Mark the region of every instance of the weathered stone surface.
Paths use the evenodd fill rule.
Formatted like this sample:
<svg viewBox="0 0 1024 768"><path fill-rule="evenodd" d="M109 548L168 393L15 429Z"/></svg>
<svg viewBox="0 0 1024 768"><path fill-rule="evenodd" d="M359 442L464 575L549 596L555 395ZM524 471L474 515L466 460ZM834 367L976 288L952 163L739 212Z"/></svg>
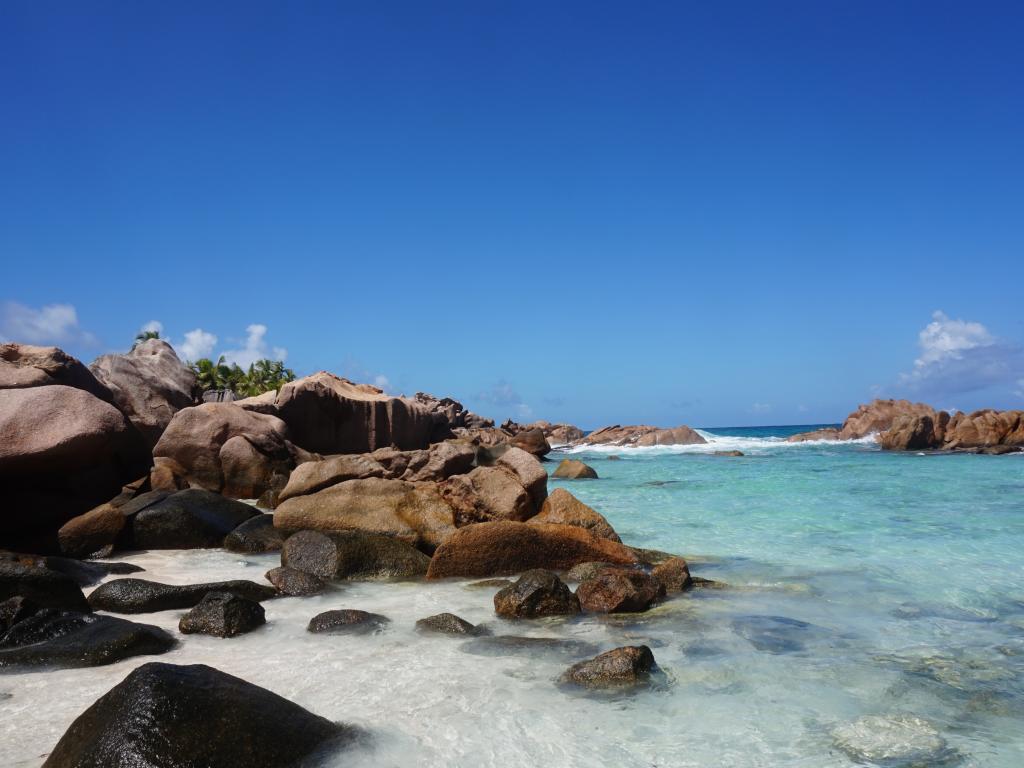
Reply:
<svg viewBox="0 0 1024 768"><path fill-rule="evenodd" d="M443 613L417 620L415 629L422 633L428 633L473 636L481 633L477 627L454 614L448 613Z"/></svg>
<svg viewBox="0 0 1024 768"><path fill-rule="evenodd" d="M199 603L180 619L179 630L184 634L198 633L227 638L250 632L265 623L265 611L259 603L228 592L210 592L205 595Z"/></svg>
<svg viewBox="0 0 1024 768"><path fill-rule="evenodd" d="M651 576L659 582L667 592L676 592L686 590L692 586L692 581L687 562L682 557L674 557L659 564L652 569Z"/></svg>
<svg viewBox="0 0 1024 768"><path fill-rule="evenodd" d="M180 360L167 342L159 339L151 339L138 343L127 355L111 354L99 357L90 366L90 372L112 392L114 404L122 411L145 438L149 446L154 446L175 413L184 408L194 405L195 376Z"/></svg>
<svg viewBox="0 0 1024 768"><path fill-rule="evenodd" d="M387 470L386 476L414 482L431 481L440 481L452 476L468 472L472 469L476 456L476 448L466 441L456 440L450 440L429 446L428 450L400 451L390 448L380 449L370 455L386 466Z"/></svg>
<svg viewBox="0 0 1024 768"><path fill-rule="evenodd" d="M598 474L593 468L581 461L570 459L563 459L555 470L553 476L557 478L568 479L598 479Z"/></svg>
<svg viewBox="0 0 1024 768"><path fill-rule="evenodd" d="M233 552L246 553L256 553L277 551L281 550L286 537L284 532L274 526L274 516L270 514L258 514L241 523L224 538L223 548Z"/></svg>
<svg viewBox="0 0 1024 768"><path fill-rule="evenodd" d="M494 462L494 466L507 472L523 486L529 497L534 510L539 510L547 496L547 474L541 463L536 457L517 447L511 446L499 455Z"/></svg>
<svg viewBox="0 0 1024 768"><path fill-rule="evenodd" d="M615 542L621 542L621 539L604 517L563 488L557 488L546 499L539 514L527 521L532 525L543 524L572 525L585 529L597 536Z"/></svg>
<svg viewBox="0 0 1024 768"><path fill-rule="evenodd" d="M312 714L297 705L269 691L204 665L178 666L151 662L132 671L125 679L97 701L73 722L45 761L44 768L135 768L142 766L173 768L200 766L204 768L292 768L327 744L339 748L356 737L356 731Z"/></svg>
<svg viewBox="0 0 1024 768"><path fill-rule="evenodd" d="M414 579L424 576L430 563L430 558L410 545L396 538L358 531L346 531L327 534L321 531L299 531L287 539L282 550L282 565L309 573L325 580L342 578L355 579Z"/></svg>
<svg viewBox="0 0 1024 768"><path fill-rule="evenodd" d="M441 485L441 494L453 511L455 526L460 527L474 523L498 520L526 521L536 513L536 509L528 493L518 478L511 472L499 467L478 467L468 474L451 477Z"/></svg>
<svg viewBox="0 0 1024 768"><path fill-rule="evenodd" d="M73 668L106 665L134 656L161 654L174 647L175 641L171 635L158 627L136 623L113 617L48 608L40 610L18 622L0 638L0 668L37 667Z"/></svg>
<svg viewBox="0 0 1024 768"><path fill-rule="evenodd" d="M978 447L1006 446L1019 447L1024 446L1024 411L998 411L987 409L969 413L956 413L949 421L944 434L945 442L944 448L955 449Z"/></svg>
<svg viewBox="0 0 1024 768"><path fill-rule="evenodd" d="M284 385L277 393L237 401L236 405L246 409L255 409L262 413L273 413L287 424L293 441L306 450L322 454L367 453L382 447L393 446L404 450L428 447L434 428L434 418L426 406L412 400L386 395L381 389L365 384L357 384L323 371Z"/></svg>
<svg viewBox="0 0 1024 768"><path fill-rule="evenodd" d="M844 440L864 438L871 434L884 432L890 428L897 417L904 416L936 416L935 408L922 403L913 403L907 400L877 399L870 403L859 405L857 410L848 415L839 433L839 438Z"/></svg>
<svg viewBox="0 0 1024 768"><path fill-rule="evenodd" d="M642 446L704 444L706 440L690 427L683 425L672 428L662 428L646 425L627 426L613 425L592 432L581 440L579 444L594 445Z"/></svg>
<svg viewBox="0 0 1024 768"><path fill-rule="evenodd" d="M226 536L247 520L261 514L257 508L200 488L194 488L175 493L146 506L138 512L125 515L126 524L118 540L118 546L123 549L171 549L218 548L222 546Z"/></svg>
<svg viewBox="0 0 1024 768"><path fill-rule="evenodd" d="M312 574L290 567L281 566L267 571L265 578L278 589L281 594L292 596L306 596L321 593L326 586L322 579Z"/></svg>
<svg viewBox="0 0 1024 768"><path fill-rule="evenodd" d="M275 526L286 531L313 530L332 532L355 530L396 537L429 550L433 549L455 530L455 520L451 506L444 500L432 484L419 485L399 480L369 478L342 482L311 494L289 498L275 509Z"/></svg>
<svg viewBox="0 0 1024 768"><path fill-rule="evenodd" d="M118 494L123 485L147 473L151 462L148 449L141 435L115 407L82 389L60 384L28 388L0 389L0 485L4 488L6 513L0 516L0 540L7 546L52 551L57 549L56 532L64 522L91 509Z"/></svg>
<svg viewBox="0 0 1024 768"><path fill-rule="evenodd" d="M84 611L90 611L89 605L80 587L73 578L63 573L33 564L28 564L5 558L0 558L0 602L16 596L26 598L43 607Z"/></svg>
<svg viewBox="0 0 1024 768"><path fill-rule="evenodd" d="M492 635L475 638L464 643L459 647L462 652L478 656L498 657L517 656L526 656L531 659L544 658L567 661L585 654L593 654L598 650L598 646L584 641L551 637L527 637L511 635Z"/></svg>
<svg viewBox="0 0 1024 768"><path fill-rule="evenodd" d="M567 586L561 581L555 573L541 569L533 569L526 572L513 584L500 590L494 597L494 606L497 614L510 618L535 618L558 615L574 615L580 612L580 602Z"/></svg>
<svg viewBox="0 0 1024 768"><path fill-rule="evenodd" d="M62 574L70 578L80 587L90 586L98 583L111 574L123 574L143 571L141 567L133 564L118 562L83 561L57 556L47 556L5 552L0 552L0 560L18 564L31 568L44 569Z"/></svg>
<svg viewBox="0 0 1024 768"><path fill-rule="evenodd" d="M120 510L109 503L105 503L84 514L73 518L64 524L57 532L59 546L62 553L71 557L87 557L95 553L107 550L112 547L125 524L125 519Z"/></svg>
<svg viewBox="0 0 1024 768"><path fill-rule="evenodd" d="M378 614L353 609L330 610L319 614L311 619L307 627L308 631L314 633L339 634L373 634L381 632L391 620L386 617Z"/></svg>
<svg viewBox="0 0 1024 768"><path fill-rule="evenodd" d="M878 443L887 450L923 450L941 446L946 424L949 420L949 416L945 411L935 415L909 415L899 416L894 419L889 429L878 435Z"/></svg>
<svg viewBox="0 0 1024 768"><path fill-rule="evenodd" d="M551 447L541 429L534 428L523 430L514 435L508 440L509 444L526 452L539 457L546 455L551 451Z"/></svg>
<svg viewBox="0 0 1024 768"><path fill-rule="evenodd" d="M0 643L4 633L14 625L26 618L44 609L39 604L29 598L18 596L14 596L0 602Z"/></svg>
<svg viewBox="0 0 1024 768"><path fill-rule="evenodd" d="M129 614L191 608L195 606L210 592L226 592L255 601L260 601L277 596L277 590L271 586L243 580L237 580L187 585L169 585L136 578L125 578L106 582L95 589L88 597L89 604L95 610Z"/></svg>
<svg viewBox="0 0 1024 768"><path fill-rule="evenodd" d="M665 595L666 589L664 585L652 576L638 569L612 567L600 571L595 575L579 584L576 595L583 609L587 611L599 613L639 612L648 609L652 603Z"/></svg>
<svg viewBox="0 0 1024 768"><path fill-rule="evenodd" d="M99 381L85 365L56 347L44 347L15 343L0 344L0 389L23 389L53 385L67 386L83 390L105 402L113 404L113 396L109 389Z"/></svg>
<svg viewBox="0 0 1024 768"><path fill-rule="evenodd" d="M829 441L835 441L840 439L840 429L833 427L827 427L816 430L792 435L787 438L787 442Z"/></svg>
<svg viewBox="0 0 1024 768"><path fill-rule="evenodd" d="M553 424L544 420L539 420L525 426L525 429L540 429L548 441L550 445L560 445L569 444L584 438L584 431L573 425L563 423Z"/></svg>
<svg viewBox="0 0 1024 768"><path fill-rule="evenodd" d="M417 392L413 399L429 411L435 424L431 437L432 442L444 440L452 436L452 431L457 428L490 428L494 426L493 420L485 418L467 410L462 404L451 398L438 398L427 393Z"/></svg>
<svg viewBox="0 0 1024 768"><path fill-rule="evenodd" d="M152 451L160 476L155 473L152 478L153 487L179 486L182 481L195 488L201 488L236 498L258 498L270 488L283 488L297 462L309 456L295 448L288 439L288 429L282 420L274 416L246 410L233 403L208 403L177 411Z"/></svg>
<svg viewBox="0 0 1024 768"><path fill-rule="evenodd" d="M516 574L534 568L545 568L553 570L567 570L580 563L591 561L605 561L618 564L632 564L638 560L629 548L615 542L600 538L586 530L575 526L540 524L534 525L505 521L474 524L457 530L435 551L427 573L428 578L441 578L458 576L479 577Z"/></svg>
<svg viewBox="0 0 1024 768"><path fill-rule="evenodd" d="M562 682L589 687L607 687L628 686L643 682L647 679L655 664L654 656L649 647L643 645L621 647L601 654L592 659L580 662L569 668L562 676Z"/></svg>
<svg viewBox="0 0 1024 768"><path fill-rule="evenodd" d="M320 461L311 461L298 465L292 472L284 488L279 495L279 503L295 496L307 495L348 480L372 478L383 478L385 474L385 467L369 455L341 455L324 458Z"/></svg>
<svg viewBox="0 0 1024 768"><path fill-rule="evenodd" d="M580 563L569 570L566 574L566 579L570 581L581 582L594 577L603 570L610 567L616 567L610 563L597 561Z"/></svg>

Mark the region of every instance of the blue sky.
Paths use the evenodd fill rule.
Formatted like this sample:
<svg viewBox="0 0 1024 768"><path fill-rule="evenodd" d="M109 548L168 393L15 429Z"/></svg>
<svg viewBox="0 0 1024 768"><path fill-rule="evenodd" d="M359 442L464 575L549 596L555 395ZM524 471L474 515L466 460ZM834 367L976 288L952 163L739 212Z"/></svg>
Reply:
<svg viewBox="0 0 1024 768"><path fill-rule="evenodd" d="M241 361L277 352L300 374L326 369L386 385L390 391L448 393L489 416L567 420L592 428L608 422L713 425L806 423L841 420L857 403L876 395L911 396L944 407L1024 407L1024 46L1024 7L1017 3L887 2L570 3L512 2L89 3L13 1L0 4L0 337L62 346L85 359L128 345L139 328L155 320L179 350L224 352Z"/></svg>

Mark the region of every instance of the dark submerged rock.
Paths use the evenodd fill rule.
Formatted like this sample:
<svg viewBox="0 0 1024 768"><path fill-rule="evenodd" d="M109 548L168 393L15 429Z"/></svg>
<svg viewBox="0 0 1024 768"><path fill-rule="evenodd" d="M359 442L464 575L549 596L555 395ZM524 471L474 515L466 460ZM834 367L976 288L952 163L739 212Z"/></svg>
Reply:
<svg viewBox="0 0 1024 768"><path fill-rule="evenodd" d="M241 553L257 553L278 551L282 549L286 536L281 530L274 527L272 514L259 514L245 521L238 526L225 537L223 547L229 551Z"/></svg>
<svg viewBox="0 0 1024 768"><path fill-rule="evenodd" d="M126 525L118 539L118 547L122 549L173 549L218 548L222 546L226 536L244 522L262 513L252 506L204 489L192 488L173 493L133 514L121 509L126 518Z"/></svg>
<svg viewBox="0 0 1024 768"><path fill-rule="evenodd" d="M381 632L390 621L387 617L381 615L353 609L342 609L323 612L313 617L307 627L307 631L315 633L342 634L367 634Z"/></svg>
<svg viewBox="0 0 1024 768"><path fill-rule="evenodd" d="M347 531L329 534L308 530L298 532L287 539L281 554L282 565L304 571L325 580L339 578L362 579L410 579L424 576L430 563L430 558L409 544L392 537L358 531Z"/></svg>
<svg viewBox="0 0 1024 768"><path fill-rule="evenodd" d="M499 615L512 618L532 618L557 615L574 615L580 612L580 603L568 587L552 572L541 569L533 569L525 573L513 584L499 591L494 597L495 610Z"/></svg>
<svg viewBox="0 0 1024 768"><path fill-rule="evenodd" d="M647 680L651 671L655 666L654 657L649 647L642 645L617 648L573 665L562 675L561 682L589 687L604 687L636 685Z"/></svg>
<svg viewBox="0 0 1024 768"><path fill-rule="evenodd" d="M232 637L252 631L265 623L265 611L259 603L227 592L212 592L206 594L197 606L191 609L179 622L179 630L184 634L200 633L222 637Z"/></svg>
<svg viewBox="0 0 1024 768"><path fill-rule="evenodd" d="M14 624L0 639L0 667L38 667L42 666L68 668L89 667L110 664L132 656L161 654L173 648L176 642L171 635L158 627L128 621L114 617L48 608L40 610Z"/></svg>
<svg viewBox="0 0 1024 768"><path fill-rule="evenodd" d="M805 650L807 640L816 634L817 628L806 622L782 616L763 616L755 615L738 618L732 622L733 630L748 641L758 650L774 654L780 654L798 652Z"/></svg>
<svg viewBox="0 0 1024 768"><path fill-rule="evenodd" d="M651 575L637 569L613 568L605 568L593 577L582 582L577 589L576 595L582 608L588 611L601 613L636 612L647 610L653 602L665 595L665 586Z"/></svg>
<svg viewBox="0 0 1024 768"><path fill-rule="evenodd" d="M279 590L282 594L292 596L304 596L318 594L324 590L326 584L319 577L293 568L281 566L270 570L265 574L265 578Z"/></svg>
<svg viewBox="0 0 1024 768"><path fill-rule="evenodd" d="M593 654L598 650L598 646L584 641L542 637L526 637L510 635L496 635L479 637L462 644L460 650L471 655L500 657L522 655L568 660L587 654Z"/></svg>
<svg viewBox="0 0 1024 768"><path fill-rule="evenodd" d="M481 634L481 630L469 622L454 614L448 613L443 613L421 619L416 622L416 629L422 633L435 633L455 635L469 635L473 636Z"/></svg>
<svg viewBox="0 0 1024 768"><path fill-rule="evenodd" d="M0 603L0 638L13 626L24 619L35 614L43 608L31 599L16 595Z"/></svg>
<svg viewBox="0 0 1024 768"><path fill-rule="evenodd" d="M21 562L12 555L6 554L0 557L0 601L13 597L22 597L27 598L44 607L82 611L87 612L91 610L79 585L68 575L45 567Z"/></svg>
<svg viewBox="0 0 1024 768"><path fill-rule="evenodd" d="M269 691L205 665L180 666L149 662L130 673L124 680L99 699L72 723L44 763L44 768L184 768L197 765L206 768L288 768L298 765L322 748L349 745L357 736L357 730L322 718Z"/></svg>
<svg viewBox="0 0 1024 768"><path fill-rule="evenodd" d="M276 596L277 592L273 587L243 580L184 585L169 585L140 579L128 578L106 582L89 595L89 603L93 609L119 613L139 613L190 608L196 606L209 592L226 592L255 601L261 601Z"/></svg>

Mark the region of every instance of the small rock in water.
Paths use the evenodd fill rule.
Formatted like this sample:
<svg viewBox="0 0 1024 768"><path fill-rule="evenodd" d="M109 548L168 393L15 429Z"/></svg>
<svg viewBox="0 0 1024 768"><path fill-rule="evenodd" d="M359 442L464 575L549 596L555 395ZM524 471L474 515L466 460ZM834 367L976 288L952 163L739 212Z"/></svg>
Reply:
<svg viewBox="0 0 1024 768"><path fill-rule="evenodd" d="M511 618L534 618L557 615L574 615L580 612L580 604L578 599L556 574L542 569L534 569L526 572L513 584L499 591L494 597L494 609L499 615Z"/></svg>
<svg viewBox="0 0 1024 768"><path fill-rule="evenodd" d="M185 634L200 633L226 638L232 637L252 631L265 623L265 612L262 606L257 602L225 592L212 592L205 595L199 604L182 617L179 623L179 630Z"/></svg>
<svg viewBox="0 0 1024 768"><path fill-rule="evenodd" d="M650 575L659 582L669 592L677 592L685 590L692 586L692 580L686 560L680 557L673 557L654 567Z"/></svg>
<svg viewBox="0 0 1024 768"><path fill-rule="evenodd" d="M448 613L443 613L421 619L416 622L416 630L425 633L435 633L457 635L475 635L480 634L480 630L469 622L454 614Z"/></svg>
<svg viewBox="0 0 1024 768"><path fill-rule="evenodd" d="M621 460L621 457L617 455L611 454L613 455L607 455L606 460L611 461L617 461Z"/></svg>
<svg viewBox="0 0 1024 768"><path fill-rule="evenodd" d="M744 453L738 450L723 450L719 451L714 451L713 455L717 456L728 457L743 457Z"/></svg>
<svg viewBox="0 0 1024 768"><path fill-rule="evenodd" d="M598 479L598 474L593 468L581 461L570 459L563 459L553 473L553 477L564 479Z"/></svg>
<svg viewBox="0 0 1024 768"><path fill-rule="evenodd" d="M832 733L835 745L854 760L867 762L892 768L901 768L913 766L929 766L949 756L949 751L945 740L930 722L911 715L895 715L890 717L880 716L866 716L847 724L836 727Z"/></svg>
<svg viewBox="0 0 1024 768"><path fill-rule="evenodd" d="M594 658L577 663L568 669L561 678L562 682L591 687L602 687L632 685L645 681L655 664L653 655L648 645L619 647Z"/></svg>
<svg viewBox="0 0 1024 768"><path fill-rule="evenodd" d="M311 619L307 627L308 631L314 633L343 634L367 634L381 632L390 621L387 617L381 615L353 609L330 610L319 614Z"/></svg>
<svg viewBox="0 0 1024 768"><path fill-rule="evenodd" d="M809 623L782 616L745 616L733 621L732 625L735 632L745 638L758 650L774 654L804 651L807 637L814 634L814 627Z"/></svg>
<svg viewBox="0 0 1024 768"><path fill-rule="evenodd" d="M312 574L285 566L281 566L267 571L265 578L279 590L282 594L292 596L304 596L317 594L323 591L325 587L324 581Z"/></svg>
<svg viewBox="0 0 1024 768"><path fill-rule="evenodd" d="M576 595L582 608L587 611L600 613L639 612L647 610L654 601L665 595L665 586L651 575L637 569L611 567L601 570L593 577L584 581L579 585Z"/></svg>

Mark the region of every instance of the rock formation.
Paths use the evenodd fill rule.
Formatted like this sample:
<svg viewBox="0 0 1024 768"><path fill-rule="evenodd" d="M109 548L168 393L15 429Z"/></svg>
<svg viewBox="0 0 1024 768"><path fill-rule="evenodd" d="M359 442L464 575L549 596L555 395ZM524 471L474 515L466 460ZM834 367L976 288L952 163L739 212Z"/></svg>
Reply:
<svg viewBox="0 0 1024 768"><path fill-rule="evenodd" d="M684 425L672 428L660 428L646 425L632 426L613 425L601 428L589 434L577 443L584 445L612 445L628 447L639 447L663 445L678 445L703 444L707 441L691 428Z"/></svg>

